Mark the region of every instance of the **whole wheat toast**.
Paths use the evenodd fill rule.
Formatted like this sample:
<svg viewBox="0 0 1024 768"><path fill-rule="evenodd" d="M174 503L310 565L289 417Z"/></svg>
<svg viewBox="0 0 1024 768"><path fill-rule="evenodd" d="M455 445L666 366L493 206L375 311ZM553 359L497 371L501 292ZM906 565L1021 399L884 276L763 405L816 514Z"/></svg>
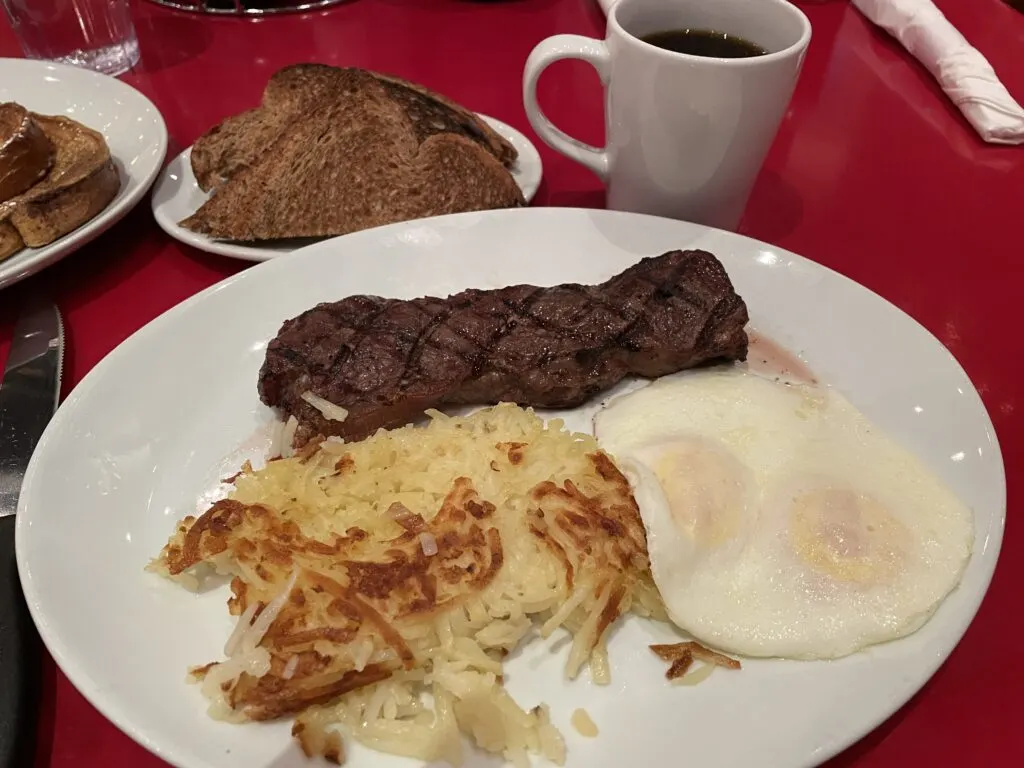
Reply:
<svg viewBox="0 0 1024 768"><path fill-rule="evenodd" d="M356 68L338 68L320 64L297 64L280 69L268 81L260 106L229 118L200 137L192 146L191 161L193 172L201 188L206 191L214 189L242 170L253 165L295 120L333 100L344 99L356 108L363 97L387 95L401 103L421 139L440 132L458 133L473 140L509 168L517 158L515 149L474 114L447 99L420 86L397 78Z"/></svg>
<svg viewBox="0 0 1024 768"><path fill-rule="evenodd" d="M195 214L181 223L183 227L217 238L252 241L290 237L318 237L338 235L398 221L462 211L524 205L521 190L502 163L477 140L458 133L420 130L402 102L382 89L363 92L357 102L345 99L330 100L291 124L284 134L251 165L237 172Z"/></svg>
<svg viewBox="0 0 1024 768"><path fill-rule="evenodd" d="M32 114L32 118L56 148L52 169L42 180L20 195L0 204L0 239L9 251L14 245L12 229L25 246L44 247L91 219L106 207L116 195L120 187L120 178L105 140L100 133L66 117Z"/></svg>

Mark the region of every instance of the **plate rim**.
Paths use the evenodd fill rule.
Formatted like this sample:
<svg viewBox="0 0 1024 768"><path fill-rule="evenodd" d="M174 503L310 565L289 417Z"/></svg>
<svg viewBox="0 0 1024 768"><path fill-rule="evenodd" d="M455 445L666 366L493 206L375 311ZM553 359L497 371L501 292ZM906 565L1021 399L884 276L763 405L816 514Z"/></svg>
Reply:
<svg viewBox="0 0 1024 768"><path fill-rule="evenodd" d="M828 273L866 292L895 310L937 344L954 367L970 384L985 421L984 427L991 437L995 464L999 474L998 513L993 519L989 543L990 554L984 563L978 591L971 599L974 605L962 614L962 627L949 635L950 641L941 653L928 657L927 672L919 682L912 682L905 697L896 697L877 709L869 727L850 730L830 739L818 752L799 765L814 766L833 757L865 737L911 700L931 679L961 642L987 596L1000 556L1005 533L1007 498L1005 463L996 431L987 407L970 376L950 350L933 334L912 316L870 288L825 265L781 247L744 235L688 222L676 222L702 233L713 233L739 239L748 247L763 246ZM26 509L30 496L23 492L18 505L15 536L17 567L31 615L54 661L79 692L113 725L148 750L177 768L216 768L206 758L184 755L152 740L146 731L133 727L129 713L112 698L103 696L100 684L76 656L71 643L64 642L52 632L39 604L40 595L32 578L32 567L23 556L30 525ZM323 248L327 243L340 238L331 238L283 255L288 258L269 260L225 278L188 298L154 318L118 344L83 377L61 405L40 441L40 447L61 430L63 421L80 400L92 389L110 360L128 356L147 343L149 337L222 289L253 279L251 274L276 269L288 269L292 261L305 258L305 251ZM477 217L531 216L536 217L599 217L608 220L667 220L662 217L602 209L540 207L451 214L415 222L401 222L348 235L341 238L402 229L418 222ZM23 488L28 490L40 468L42 451L36 450L24 477Z"/></svg>
<svg viewBox="0 0 1024 768"><path fill-rule="evenodd" d="M138 98L151 109L154 117L157 151L152 168L135 184L129 175L122 185L125 195L120 201L114 201L91 219L49 245L34 249L27 248L0 262L0 290L10 287L57 263L106 232L135 208L153 185L164 167L169 141L169 136L163 114L146 94L123 80L90 70L56 62L6 57L1 57L0 71L9 66L50 72L54 71L98 82L102 81L115 91L122 88L133 93L131 98ZM112 152L111 157L124 165L123 160Z"/></svg>
<svg viewBox="0 0 1024 768"><path fill-rule="evenodd" d="M178 242L204 252L253 263L263 263L334 238L324 238L298 248L288 249L234 244L230 241L215 240L182 228L165 209L173 197L157 202L164 184L171 184L170 175L172 165L181 162L190 179L194 180L189 159L195 143L187 147L162 168L154 184L154 193L151 199L151 210L159 226L165 233ZM507 140L519 144L520 157L526 152L537 169L537 178L532 188L520 186L528 205L534 199L544 179L543 161L536 144L523 132L503 121L481 112L476 111L476 115Z"/></svg>

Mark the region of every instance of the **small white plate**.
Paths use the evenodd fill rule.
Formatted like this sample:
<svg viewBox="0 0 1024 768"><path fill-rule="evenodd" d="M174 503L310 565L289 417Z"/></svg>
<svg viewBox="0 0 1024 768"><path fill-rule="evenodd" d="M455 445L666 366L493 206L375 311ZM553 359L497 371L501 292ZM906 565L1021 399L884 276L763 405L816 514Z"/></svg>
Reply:
<svg viewBox="0 0 1024 768"><path fill-rule="evenodd" d="M269 241L265 243L244 243L212 239L179 226L179 222L193 214L211 195L200 188L193 174L190 161L191 146L167 165L156 184L152 198L152 209L159 226L172 237L199 250L254 262L265 261L317 241L313 239ZM515 147L519 157L511 173L520 187L527 202L531 201L538 190L542 177L542 161L534 144L520 131L494 118L479 113L480 118Z"/></svg>
<svg viewBox="0 0 1024 768"><path fill-rule="evenodd" d="M32 111L42 114L67 116L103 134L108 145L121 179L121 188L112 202L95 217L50 245L40 248L27 248L0 262L0 288L13 284L54 263L98 236L127 214L139 201L151 186L159 171L167 150L167 133L164 121L159 111L148 98L131 86L114 78L87 70L55 63L23 59L0 59L0 102L14 101Z"/></svg>
<svg viewBox="0 0 1024 768"><path fill-rule="evenodd" d="M442 296L469 287L603 281L646 256L678 248L704 248L718 255L747 304L754 326L791 350L895 439L913 451L975 511L975 549L961 582L918 633L833 662L745 660L742 672L717 674L695 689L672 686L646 645L676 638L664 625L630 617L609 638L612 685L564 680L565 643L532 642L508 662L509 692L526 708L545 701L568 743L567 768L616 768L622 765L785 768L818 764L876 726L911 697L946 659L976 613L996 566L1005 520L1005 479L999 446L983 402L961 367L937 339L893 305L853 281L788 251L727 232L678 221L600 210L528 208L460 214L381 227L326 241L239 273L171 309L124 342L81 381L51 421L28 467L17 513L16 547L20 576L30 610L52 655L85 697L127 734L177 768L313 768L290 739L288 720L235 726L208 718L199 689L184 682L187 667L219 658L233 624L225 607L226 587L196 595L143 570L165 543L179 518L207 507L202 498L246 459L262 460L271 442L265 430L272 417L257 395L257 379L268 343L285 320L316 304L359 293L397 297ZM419 762L378 753L348 742L348 768L423 768ZM598 738L584 739L570 726L570 715L583 706L601 730ZM564 415L570 428L588 432L600 397ZM465 768L494 768L500 762L471 750Z"/></svg>

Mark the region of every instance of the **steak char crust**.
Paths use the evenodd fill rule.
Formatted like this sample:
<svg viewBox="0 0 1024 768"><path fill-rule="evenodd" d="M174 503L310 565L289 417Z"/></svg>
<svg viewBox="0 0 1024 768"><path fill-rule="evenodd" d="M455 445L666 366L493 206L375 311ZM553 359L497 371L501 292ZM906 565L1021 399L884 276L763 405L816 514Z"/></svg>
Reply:
<svg viewBox="0 0 1024 768"><path fill-rule="evenodd" d="M647 258L600 285L565 284L546 288L521 285L492 290L467 290L444 299L429 297L401 300L361 295L319 305L285 322L269 346L259 377L258 391L263 402L299 419L299 436L334 435L353 440L416 420L425 409L452 404L491 404L506 401L530 407L575 408L630 375L654 378L713 361L746 359L748 311L718 259L706 251L688 250ZM345 421L329 420L301 398L308 391L349 410Z"/></svg>

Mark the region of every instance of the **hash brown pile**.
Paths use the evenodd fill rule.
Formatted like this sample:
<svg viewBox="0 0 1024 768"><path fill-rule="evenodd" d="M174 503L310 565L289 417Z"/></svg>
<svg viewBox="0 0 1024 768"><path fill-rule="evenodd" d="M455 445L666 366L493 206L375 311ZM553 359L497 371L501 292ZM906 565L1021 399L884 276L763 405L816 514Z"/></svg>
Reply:
<svg viewBox="0 0 1024 768"><path fill-rule="evenodd" d="M230 611L240 622L225 650L228 659L195 669L215 717L239 721L299 715L293 730L307 754L323 754L339 763L344 759L338 724L371 747L428 760L459 760L462 732L481 746L523 766L532 752L561 763L565 746L542 706L524 712L503 689L502 659L537 626L544 637L563 625L574 635L565 673L573 678L587 662L596 683L610 680L605 644L608 630L625 611L661 615L660 599L649 581L645 531L627 481L590 435L568 433L557 419L546 424L531 411L506 403L463 418L432 412L430 425L388 431L351 445L336 439L316 439L290 458L272 460L260 471L247 467L233 479L233 492L198 518L185 518L151 568L187 585L210 567L231 577Z"/></svg>

